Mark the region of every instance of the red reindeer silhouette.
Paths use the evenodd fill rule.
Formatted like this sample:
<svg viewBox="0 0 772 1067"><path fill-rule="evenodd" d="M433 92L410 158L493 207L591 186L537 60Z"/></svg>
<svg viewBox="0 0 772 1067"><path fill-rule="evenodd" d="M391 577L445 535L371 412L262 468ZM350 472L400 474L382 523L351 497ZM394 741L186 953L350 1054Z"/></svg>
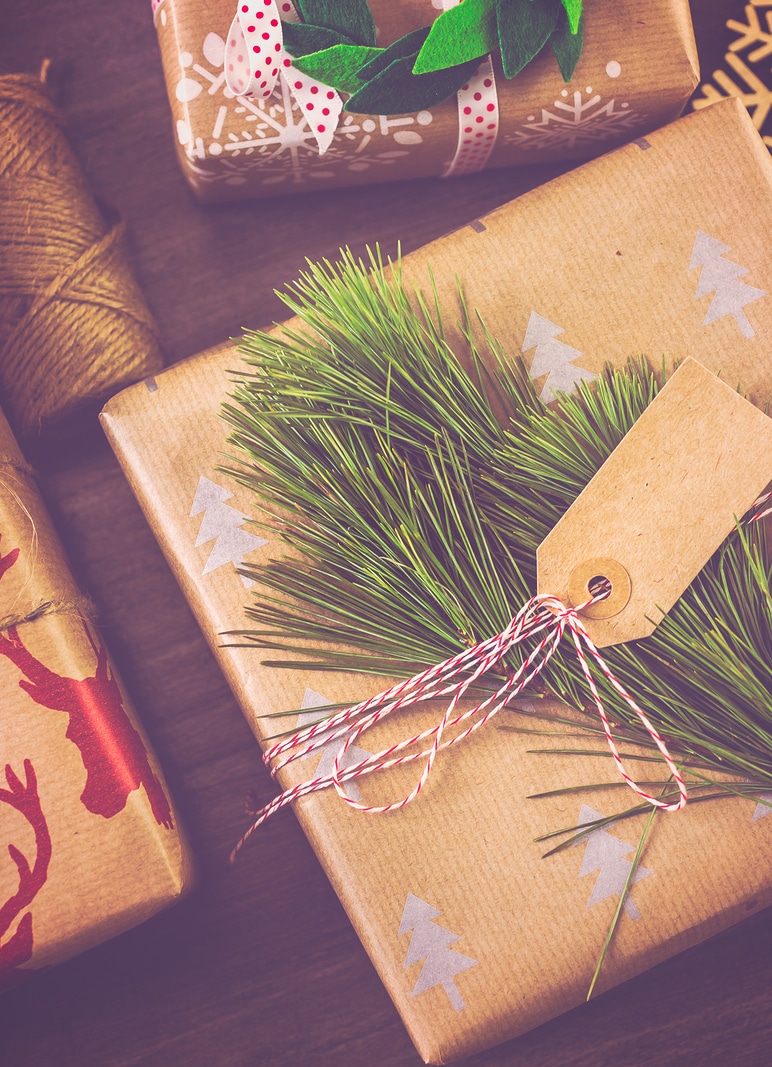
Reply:
<svg viewBox="0 0 772 1067"><path fill-rule="evenodd" d="M0 555L0 580L5 573L17 560L21 549L15 548L5 555ZM0 534L0 541L2 538L2 534Z"/></svg>
<svg viewBox="0 0 772 1067"><path fill-rule="evenodd" d="M24 760L25 780L24 785L9 765L4 768L8 789L0 789L0 802L8 805L25 818L35 833L36 857L32 865L14 844L9 843L8 851L18 871L18 889L0 907L0 988L10 984L15 978L16 969L31 958L33 949L32 912L26 910L46 881L51 854L51 841L45 817L42 811L34 768L29 760ZM12 923L24 911L14 933L6 941L2 941Z"/></svg>
<svg viewBox="0 0 772 1067"><path fill-rule="evenodd" d="M109 818L124 809L129 793L144 785L156 822L169 828L174 825L168 800L150 765L143 741L127 716L117 681L111 670L104 647L94 641L88 626L84 623L84 629L96 656L97 663L94 675L80 680L58 675L31 654L21 641L16 627L10 627L6 634L0 633L0 653L16 665L25 676L18 684L38 705L68 714L69 720L66 735L79 749L88 776L80 800L90 812Z"/></svg>
<svg viewBox="0 0 772 1067"><path fill-rule="evenodd" d="M87 774L86 784L80 799L88 811L109 818L124 809L129 794L144 785L156 822L168 828L174 827L168 800L150 765L143 741L126 714L120 689L108 662L106 650L93 639L89 627L84 623L84 629L96 657L95 675L80 680L58 675L30 653L19 637L17 627L10 627L6 633L0 633L0 653L16 665L25 677L18 684L40 706L66 713L70 718L65 736L79 748ZM0 578L16 560L20 550L16 549L0 558Z"/></svg>

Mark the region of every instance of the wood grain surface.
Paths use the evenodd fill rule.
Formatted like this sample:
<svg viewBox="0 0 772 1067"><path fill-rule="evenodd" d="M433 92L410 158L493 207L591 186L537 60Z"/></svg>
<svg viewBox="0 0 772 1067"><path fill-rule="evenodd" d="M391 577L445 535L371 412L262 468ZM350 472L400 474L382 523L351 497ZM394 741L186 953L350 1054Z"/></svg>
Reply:
<svg viewBox="0 0 772 1067"><path fill-rule="evenodd" d="M106 1065L310 1067L412 1067L420 1062L389 999L293 818L288 814L267 825L233 870L226 865L227 850L244 827L243 800L250 788L263 800L272 794L254 742L95 422L90 418L75 442L37 457L44 492L81 581L98 605L103 628L161 759L190 835L199 870L198 890L181 904L138 928L7 993L0 999L0 1064L4 1067L102 1067ZM343 243L358 251L367 243L409 250L454 229L559 171L494 172L448 182L416 181L202 209L190 197L179 171L149 2L78 0L1 0L0 5L0 70L36 72L43 57L51 57L72 139L97 195L127 219L131 263L160 326L169 363L233 336L243 326L264 326L282 313L273 289L294 276L306 257L333 256ZM595 1067L691 1064L754 1067L772 1063L772 914L767 911L524 1037L466 1061L472 1067ZM718 31L728 6L721 0L693 0L703 69L710 72L718 63Z"/></svg>

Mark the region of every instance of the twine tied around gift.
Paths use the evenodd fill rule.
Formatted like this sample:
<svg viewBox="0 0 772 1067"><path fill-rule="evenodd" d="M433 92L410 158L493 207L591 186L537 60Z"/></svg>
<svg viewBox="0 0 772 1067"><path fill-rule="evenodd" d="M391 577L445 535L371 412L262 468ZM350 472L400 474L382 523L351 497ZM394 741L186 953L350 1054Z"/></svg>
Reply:
<svg viewBox="0 0 772 1067"><path fill-rule="evenodd" d="M341 741L332 772L290 787L252 815L255 819L231 852L232 861L254 831L268 818L288 804L311 793L333 787L341 799L354 808L368 814L380 814L402 809L420 794L429 777L439 752L463 741L490 720L542 673L566 635L570 638L602 724L611 755L623 779L638 796L662 811L680 811L688 801L685 783L660 734L613 673L588 634L580 612L610 595L611 585L605 579L590 588L591 598L574 608L547 593L531 597L501 633L459 653L374 696L303 729L270 748L262 756L272 776L291 763L334 742ZM660 753L679 791L678 799L670 803L648 793L635 783L624 767L588 660L593 659L603 675L634 713ZM438 724L345 767L344 756L364 731L400 709L436 698L449 698L443 716ZM364 775L424 759L423 771L412 790L398 801L376 807L358 802L345 792L345 783ZM499 663L513 649L534 638L539 639L517 670L493 693L468 710L456 715L458 704L473 684ZM444 732L470 720L474 720L454 737L443 741ZM404 751L433 737L432 746L418 751Z"/></svg>
<svg viewBox="0 0 772 1067"><path fill-rule="evenodd" d="M27 436L39 432L42 425L65 418L87 401L101 400L110 392L159 370L161 361L156 327L119 247L125 229L120 221L106 224L63 131L64 119L46 92L47 63L43 65L39 79L25 75L0 75L0 393L16 429Z"/></svg>
<svg viewBox="0 0 772 1067"><path fill-rule="evenodd" d="M49 615L75 614L85 622L91 621L97 613L92 599L82 595L48 598L34 602L23 611L10 611L0 617L0 634L12 629ZM32 562L34 568L38 535L35 520L22 495L0 476L0 487L11 497L30 523L32 531L30 539ZM0 472L6 470L22 476L30 483L34 485L35 477L35 469L19 456L0 452ZM4 561L13 563L20 552L16 547L12 552L0 556L0 577Z"/></svg>

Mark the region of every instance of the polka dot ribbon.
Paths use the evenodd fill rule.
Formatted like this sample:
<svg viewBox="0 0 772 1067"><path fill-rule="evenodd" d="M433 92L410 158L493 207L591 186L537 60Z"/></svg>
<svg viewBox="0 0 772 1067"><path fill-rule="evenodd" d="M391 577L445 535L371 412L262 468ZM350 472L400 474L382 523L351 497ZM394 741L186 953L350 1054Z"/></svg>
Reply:
<svg viewBox="0 0 772 1067"><path fill-rule="evenodd" d="M334 89L298 71L292 64L292 59L283 47L282 19L296 22L297 16L290 0L239 0L237 11L230 28L226 45L225 68L226 83L235 96L267 98L271 96L278 80L283 77L298 106L305 116L317 142L320 155L325 153L332 141L343 106L341 98Z"/></svg>
<svg viewBox="0 0 772 1067"><path fill-rule="evenodd" d="M457 176L479 171L485 168L495 145L499 126L499 107L492 61L488 56L480 65L474 75L457 93L459 131L456 152L442 177Z"/></svg>
<svg viewBox="0 0 772 1067"><path fill-rule="evenodd" d="M267 818L298 798L332 787L348 805L368 814L387 813L404 807L419 795L427 781L439 752L463 741L492 718L542 672L566 635L570 638L600 718L611 754L621 776L637 795L654 806L667 811L681 810L687 802L686 784L655 727L613 674L591 639L578 612L609 594L607 589L576 608L570 608L554 597L541 594L530 599L500 634L458 654L362 702L307 727L267 750L262 758L271 769L272 776L287 765L336 741L342 742L330 774L318 776L287 789L254 814L254 821L231 853L232 860L251 835ZM634 713L658 749L679 791L678 800L669 803L642 790L628 774L623 764L590 665L591 660ZM439 723L346 767L345 755L366 730L400 709L438 698L449 700ZM425 762L419 779L409 794L394 802L376 807L359 802L346 793L344 784L361 776L420 760ZM511 651L531 638L538 641L518 669L495 692L465 712L457 713L458 704L470 688ZM446 730L470 723L447 740L443 739ZM432 738L431 744L416 751L415 747Z"/></svg>
<svg viewBox="0 0 772 1067"><path fill-rule="evenodd" d="M457 93L458 121L458 139L455 154L441 177L458 176L479 171L485 168L495 145L499 127L499 106L492 61L489 55L481 63L472 77ZM457 5L460 0L441 0L444 11Z"/></svg>

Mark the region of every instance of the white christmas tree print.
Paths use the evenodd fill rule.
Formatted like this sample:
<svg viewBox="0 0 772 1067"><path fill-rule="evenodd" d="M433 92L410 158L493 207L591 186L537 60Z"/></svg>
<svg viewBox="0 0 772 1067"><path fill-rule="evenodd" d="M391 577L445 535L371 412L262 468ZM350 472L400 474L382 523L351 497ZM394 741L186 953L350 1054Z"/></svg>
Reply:
<svg viewBox="0 0 772 1067"><path fill-rule="evenodd" d="M310 688L306 688L301 705L302 711L297 720L297 730L302 729L318 721L322 716L319 709L328 707L331 703L327 698ZM321 751L321 757L315 771L316 776L328 776L333 772L336 758L346 740L339 739L324 745ZM339 768L344 769L354 765L371 755L368 751L352 744L340 759ZM350 798L357 802L362 800L361 794L353 779L344 786L345 791ZM319 755L319 749L301 756L301 762Z"/></svg>
<svg viewBox="0 0 772 1067"><path fill-rule="evenodd" d="M702 325L707 325L726 315L733 316L744 337L751 338L756 334L743 309L747 305L765 296L766 292L739 280L749 273L749 269L724 258L731 248L700 230L695 239L689 269L702 268L695 296L696 300L710 293L714 293Z"/></svg>
<svg viewBox="0 0 772 1067"><path fill-rule="evenodd" d="M541 150L557 148L571 150L585 145L590 146L616 137L633 129L642 121L626 102L618 103L615 98L604 101L600 94L588 87L583 91L561 90L561 98L554 101L551 109L542 107L540 115L529 115L525 126L516 132L505 135L505 142L529 149Z"/></svg>
<svg viewBox="0 0 772 1067"><path fill-rule="evenodd" d="M434 922L442 913L412 893L408 893L399 928L398 934L413 933L403 966L407 968L420 961L425 961L411 994L415 996L438 985L442 985L454 1009L459 1012L466 1006L453 979L458 974L476 965L476 961L448 947L461 937Z"/></svg>
<svg viewBox="0 0 772 1067"><path fill-rule="evenodd" d="M765 793L758 796L758 801L750 821L754 822L768 815L772 814L772 793Z"/></svg>
<svg viewBox="0 0 772 1067"><path fill-rule="evenodd" d="M530 376L534 381L548 373L548 378L541 391L540 398L545 404L555 400L557 391L571 392L579 381L594 379L595 375L586 369L575 365L573 361L581 357L582 353L556 338L565 330L532 310L522 345L523 352L536 348L529 371Z"/></svg>
<svg viewBox="0 0 772 1067"><path fill-rule="evenodd" d="M202 572L205 575L230 562L237 568L242 564L247 553L267 543L265 539L241 528L246 519L244 514L225 503L234 494L202 475L199 480L190 513L190 518L204 512L194 547L198 547L211 540L215 541ZM242 574L242 581L246 587L253 583Z"/></svg>
<svg viewBox="0 0 772 1067"><path fill-rule="evenodd" d="M602 827L586 832L578 830L576 845L586 846L579 874L580 878L592 873L599 872L586 906L589 907L612 896L619 896L623 891L633 865L631 860L625 857L635 852L636 846L623 841ZM587 805L582 805L578 823L581 827L604 818ZM640 912L628 889L624 904L625 910L632 920L640 919ZM639 865L633 876L631 885L655 873Z"/></svg>

